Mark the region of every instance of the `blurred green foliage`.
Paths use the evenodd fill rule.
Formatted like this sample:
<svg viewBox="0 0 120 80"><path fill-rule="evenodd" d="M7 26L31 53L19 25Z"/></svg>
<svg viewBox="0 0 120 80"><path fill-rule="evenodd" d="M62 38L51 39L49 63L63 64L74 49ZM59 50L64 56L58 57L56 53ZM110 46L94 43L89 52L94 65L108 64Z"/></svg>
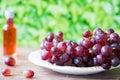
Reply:
<svg viewBox="0 0 120 80"><path fill-rule="evenodd" d="M6 9L10 8L14 9L15 13L15 16L14 21L17 28L17 41L19 46L39 46L42 40L42 38L46 36L48 32L52 31L52 32L56 33L57 31L61 31L64 33L64 37L66 40L69 39L76 41L82 36L82 32L85 30L90 29L92 32L94 28L99 27L105 30L109 28L113 28L118 34L120 31L120 0L0 0L0 32L2 32L2 29L5 23L5 18L3 13ZM2 45L2 34L0 34L0 42Z"/></svg>

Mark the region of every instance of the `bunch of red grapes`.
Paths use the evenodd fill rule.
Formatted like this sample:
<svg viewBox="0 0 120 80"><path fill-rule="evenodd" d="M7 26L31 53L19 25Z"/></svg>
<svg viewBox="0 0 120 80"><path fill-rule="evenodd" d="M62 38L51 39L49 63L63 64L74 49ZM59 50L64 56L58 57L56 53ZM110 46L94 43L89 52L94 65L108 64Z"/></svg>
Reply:
<svg viewBox="0 0 120 80"><path fill-rule="evenodd" d="M63 33L61 32L57 32L56 36L55 34L51 32L49 32L47 37L45 39L44 37L43 44L41 46L41 50L43 50L43 52L42 59L45 60L49 61L50 63L55 64L61 66L67 66L84 67L101 66L105 69L110 69L112 65L114 68L120 64L120 38L118 34L114 32L114 30L113 29L109 29L104 32L102 29L98 28L96 28L92 33L88 30L87 30L83 33L83 37L81 41L78 43L74 42L70 40L65 41L64 39L63 41Z"/></svg>

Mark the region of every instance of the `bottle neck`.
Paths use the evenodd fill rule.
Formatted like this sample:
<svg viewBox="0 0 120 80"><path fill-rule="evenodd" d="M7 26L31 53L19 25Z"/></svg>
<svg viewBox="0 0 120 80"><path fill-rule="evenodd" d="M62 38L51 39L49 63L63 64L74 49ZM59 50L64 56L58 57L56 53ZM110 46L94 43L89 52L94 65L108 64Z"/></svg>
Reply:
<svg viewBox="0 0 120 80"><path fill-rule="evenodd" d="M13 18L9 18L6 20L6 24L11 25L14 23Z"/></svg>

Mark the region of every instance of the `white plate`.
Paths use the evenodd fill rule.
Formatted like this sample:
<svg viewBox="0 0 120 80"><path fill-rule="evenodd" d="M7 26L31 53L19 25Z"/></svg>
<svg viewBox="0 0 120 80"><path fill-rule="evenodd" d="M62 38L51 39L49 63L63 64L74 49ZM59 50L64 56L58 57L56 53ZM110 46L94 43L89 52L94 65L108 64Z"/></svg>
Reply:
<svg viewBox="0 0 120 80"><path fill-rule="evenodd" d="M64 66L60 66L54 65L50 63L47 61L42 60L41 57L42 52L43 51L39 50L31 53L30 54L28 58L30 62L34 63L34 64L48 69L61 73L67 74L80 75L85 75L98 73L104 71L105 71L102 67L98 66L94 67L78 67ZM119 67L120 65L116 67L112 67L111 69Z"/></svg>

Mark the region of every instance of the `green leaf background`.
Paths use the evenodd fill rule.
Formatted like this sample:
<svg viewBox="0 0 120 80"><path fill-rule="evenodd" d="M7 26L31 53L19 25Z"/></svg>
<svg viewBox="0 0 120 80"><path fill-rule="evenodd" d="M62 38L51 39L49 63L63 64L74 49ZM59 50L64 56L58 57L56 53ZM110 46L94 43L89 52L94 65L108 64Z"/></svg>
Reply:
<svg viewBox="0 0 120 80"><path fill-rule="evenodd" d="M52 32L56 33L57 31L61 31L65 34L64 35L65 40L72 39L70 40L77 41L82 36L82 32L88 29L92 31L97 27L99 27L103 29L103 30L107 30L109 28L113 28L119 35L120 33L120 0L0 0L0 33L1 31L0 38L0 43L2 46L2 29L5 24L5 22L4 11L9 8L12 8L15 12L14 22L17 29L17 45L20 46L38 46L41 44L42 40L46 35L47 37L47 33L51 31Z"/></svg>

